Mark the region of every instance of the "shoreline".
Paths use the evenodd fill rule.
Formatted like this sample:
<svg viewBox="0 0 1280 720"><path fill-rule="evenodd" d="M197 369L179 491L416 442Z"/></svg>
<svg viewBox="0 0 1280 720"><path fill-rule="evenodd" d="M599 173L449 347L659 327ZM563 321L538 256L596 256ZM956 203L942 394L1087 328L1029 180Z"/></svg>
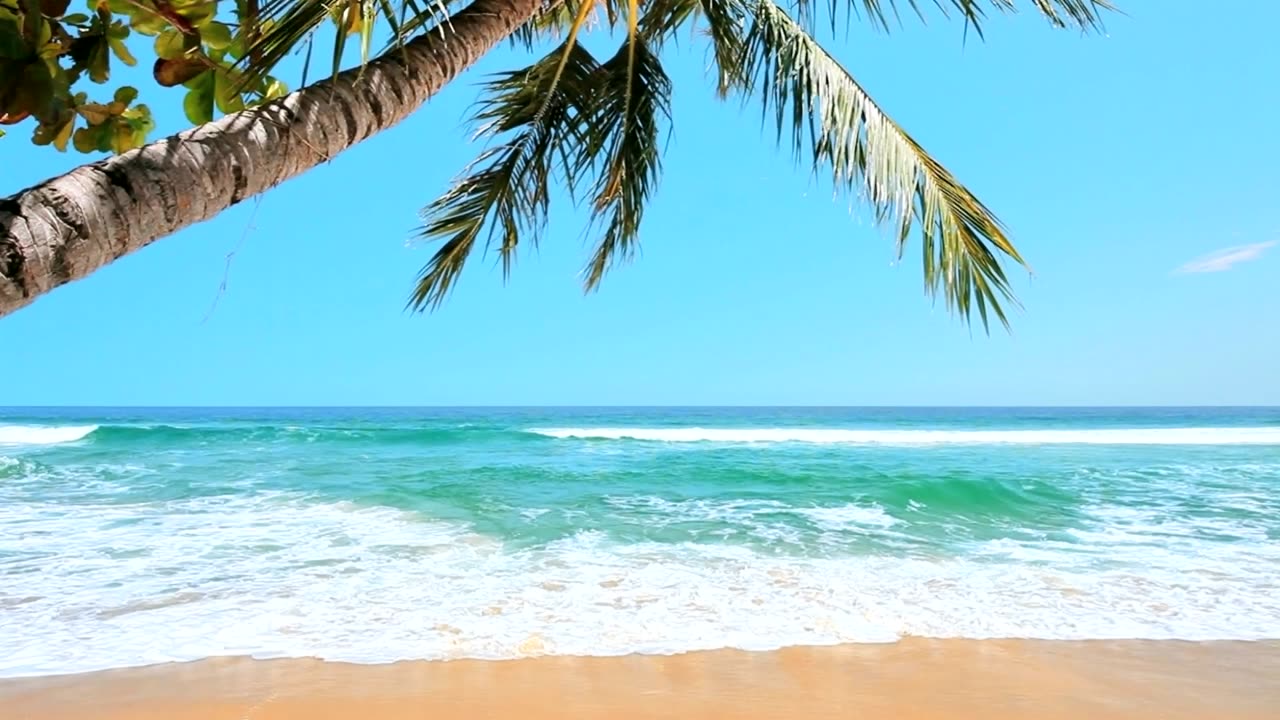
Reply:
<svg viewBox="0 0 1280 720"><path fill-rule="evenodd" d="M1080 718L1259 720L1272 717L1280 703L1280 640L1234 641L1119 640L1115 641L979 640L906 638L897 643L794 647L765 652L717 650L681 654L598 657L547 656L514 660L403 661L384 664L356 664L305 659L258 660L230 657L86 673L0 679L0 705L13 720L194 720L376 717L380 720L493 717L606 717L621 720L664 717L735 718L759 720L799 717L861 717L927 720L954 718L1061 720Z"/></svg>

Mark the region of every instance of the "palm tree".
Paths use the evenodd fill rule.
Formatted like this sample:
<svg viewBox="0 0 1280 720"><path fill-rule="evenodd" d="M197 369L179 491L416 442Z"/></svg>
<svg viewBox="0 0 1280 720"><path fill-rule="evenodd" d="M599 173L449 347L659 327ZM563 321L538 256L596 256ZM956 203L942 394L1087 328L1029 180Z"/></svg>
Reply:
<svg viewBox="0 0 1280 720"><path fill-rule="evenodd" d="M124 255L187 226L212 218L230 207L313 168L367 138L400 122L467 67L538 14L545 0L476 0L448 19L449 32L424 32L362 67L340 73L265 105L236 113L98 163L85 165L0 201L0 316L13 312L56 287L85 276ZM263 8L264 18L276 10L279 22L258 41L256 71L264 72L329 16L329 2L280 0Z"/></svg>
<svg viewBox="0 0 1280 720"><path fill-rule="evenodd" d="M389 24L398 43L375 60L255 109L246 110L33 187L0 202L0 316L21 307L45 292L293 177L403 119L451 79L508 35L532 49L541 39L563 37L556 49L522 69L503 74L487 84L476 115L485 136L495 140L443 195L424 209L423 236L443 241L419 277L408 304L418 310L435 307L447 296L482 237L495 242L506 274L520 242L534 242L546 222L552 183L561 181L573 197L583 194L604 229L585 270L585 287L595 289L606 271L635 250L643 211L660 174L660 138L668 113L671 84L660 63L664 45L679 30L694 25L709 37L721 95L755 97L775 119L779 138L841 186L861 194L879 221L893 229L900 254L914 229L921 235L926 286L966 320L976 308L985 328L990 313L1007 326L1004 303L1013 299L1000 257L1023 262L996 217L885 113L813 36L816 10L811 0L795 0L790 12L772 0L558 0L478 0L432 27L432 12L406 0L397 14L387 0L355 0ZM264 73L330 16L333 0L274 0L277 23L262 33L250 70ZM1055 26L1097 29L1108 0L1027 0ZM614 56L597 60L577 40L596 9L623 40ZM939 8L956 10L980 34L986 10L1013 11L1015 0L933 0ZM897 10L895 0L857 0L845 8L888 30Z"/></svg>

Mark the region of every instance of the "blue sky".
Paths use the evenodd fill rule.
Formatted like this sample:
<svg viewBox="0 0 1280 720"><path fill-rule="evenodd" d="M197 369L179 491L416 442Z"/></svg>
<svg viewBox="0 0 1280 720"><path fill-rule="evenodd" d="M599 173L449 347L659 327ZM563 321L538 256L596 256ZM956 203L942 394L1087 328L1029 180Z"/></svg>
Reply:
<svg viewBox="0 0 1280 720"><path fill-rule="evenodd" d="M916 244L896 266L890 241L844 198L835 199L762 130L757 110L715 100L703 44L688 41L667 63L676 86L675 123L661 188L646 217L639 259L612 272L599 293L583 295L578 274L589 250L581 215L557 205L539 251L524 253L505 287L492 259L475 260L446 306L430 316L404 312L406 294L432 247L410 243L417 213L478 150L463 120L484 73L523 63L516 51L496 51L407 122L264 196L159 242L0 321L0 361L11 379L0 391L0 405L589 404L830 404L834 405L1279 404L1280 216L1276 216L1280 55L1273 50L1280 5L1252 1L1213 8L1191 0L1124 0L1105 37L1052 30L1030 14L991 20L984 43L937 17L927 27L912 20L889 36L856 27L832 47L884 107L1003 218L1036 274L1014 273L1022 310L1013 315L1013 332L970 330L923 294ZM0 193L6 194L72 167L81 158L31 146L17 131L0 141ZM168 133L181 127L180 93L147 88L144 96ZM210 313L231 251L227 290Z"/></svg>

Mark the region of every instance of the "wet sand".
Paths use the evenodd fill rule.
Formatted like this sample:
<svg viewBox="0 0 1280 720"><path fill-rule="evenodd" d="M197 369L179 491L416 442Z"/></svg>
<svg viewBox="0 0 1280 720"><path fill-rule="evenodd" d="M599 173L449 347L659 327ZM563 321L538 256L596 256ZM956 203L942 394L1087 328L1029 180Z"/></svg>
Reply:
<svg viewBox="0 0 1280 720"><path fill-rule="evenodd" d="M475 718L610 718L728 718L745 720L831 718L1034 720L1280 719L1280 642L1243 643L908 640L895 644L789 649L765 653L717 651L666 657L572 658L547 657L503 662L460 661L357 665L306 660L220 659L78 675L0 681L0 716L6 720L337 720L469 720Z"/></svg>

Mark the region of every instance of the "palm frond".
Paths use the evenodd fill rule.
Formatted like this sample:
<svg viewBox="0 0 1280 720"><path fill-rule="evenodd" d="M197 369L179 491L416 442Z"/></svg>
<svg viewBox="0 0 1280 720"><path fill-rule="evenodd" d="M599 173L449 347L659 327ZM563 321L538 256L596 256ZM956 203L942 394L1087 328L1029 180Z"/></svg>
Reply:
<svg viewBox="0 0 1280 720"><path fill-rule="evenodd" d="M421 32L434 30L442 34L448 30L450 13L449 0L401 0L397 21L392 18L397 16L394 10L389 8L382 13L391 29L391 37L381 53L401 47L409 40Z"/></svg>
<svg viewBox="0 0 1280 720"><path fill-rule="evenodd" d="M631 0L597 0L602 7L604 12L605 19L609 28L613 29L617 27L621 19L630 17L626 10L627 3L631 2Z"/></svg>
<svg viewBox="0 0 1280 720"><path fill-rule="evenodd" d="M1008 322L1002 303L1015 301L998 255L1026 265L994 215L948 171L897 125L834 58L795 20L771 0L739 0L750 19L741 39L743 89L760 97L765 112L774 114L779 140L789 135L795 152L808 148L815 168L827 167L836 185L860 193L870 205L877 220L895 230L899 257L913 229L918 226L923 239L925 286L930 295L944 294L947 306L968 320L976 307L986 330L989 311L1007 327Z"/></svg>
<svg viewBox="0 0 1280 720"><path fill-rule="evenodd" d="M445 240L422 271L408 304L414 310L435 308L448 296L486 225L491 223L485 248L497 237L505 276L523 235L535 242L546 221L549 204L549 187L556 170L569 177L575 162L566 149L580 144L581 99L591 96L591 83L600 66L590 53L572 40L524 69L500 74L486 85L485 94L475 117L481 125L479 136L507 138L481 154L447 192L424 208L422 238Z"/></svg>
<svg viewBox="0 0 1280 720"><path fill-rule="evenodd" d="M717 93L723 100L734 87L745 87L746 79L743 75L744 66L741 61L744 50L742 33L747 15L747 6L740 0L699 0L702 12L705 17L715 65L718 71Z"/></svg>
<svg viewBox="0 0 1280 720"><path fill-rule="evenodd" d="M1025 0L1055 27L1064 28L1074 27L1084 31L1102 31L1104 13L1117 11L1111 0ZM932 0L945 17L954 11L964 18L966 27L971 27L981 36L983 32L983 23L987 16L987 8L1002 13L1016 13L1019 9L1019 0ZM914 9L923 17L916 0L909 0ZM863 0L864 3L875 3L875 0Z"/></svg>
<svg viewBox="0 0 1280 720"><path fill-rule="evenodd" d="M515 30L508 39L512 45L527 51L533 51L540 43L550 39L558 40L567 36L584 3L594 8L595 0L546 0L543 11ZM589 17L585 25L589 27L594 24Z"/></svg>
<svg viewBox="0 0 1280 720"><path fill-rule="evenodd" d="M585 269L585 289L596 289L605 274L617 261L631 258L637 245L640 225L644 210L656 186L661 166L661 126L670 122L671 81L642 35L633 30L619 51L600 67L591 111L587 116L584 129L585 147L579 157L579 172L588 164L597 166L598 173L593 200L593 219L605 223L604 233Z"/></svg>
<svg viewBox="0 0 1280 720"><path fill-rule="evenodd" d="M1002 13L1016 13L1019 8L1019 0L891 0L826 0L824 9L834 29L843 10L850 16L864 19L878 29L888 31L901 22L901 9L906 9L923 21L928 15L923 5L931 5L945 17L949 17L954 13L964 19L966 28L971 28L981 37L983 33L983 25L991 11ZM1102 31L1104 13L1117 11L1115 5L1109 0L1023 0L1024 4L1030 5L1056 27L1075 27L1085 31ZM792 0L791 6L796 13L796 20L807 29L813 29L817 9L815 0Z"/></svg>
<svg viewBox="0 0 1280 720"><path fill-rule="evenodd" d="M330 21L332 0L269 0L261 5L260 12L263 28L244 57L246 75L252 78L264 77L289 54L309 39L325 23Z"/></svg>
<svg viewBox="0 0 1280 720"><path fill-rule="evenodd" d="M665 41L674 36L676 32L695 16L699 10L699 0L649 0L638 20L639 32L654 49L660 48Z"/></svg>
<svg viewBox="0 0 1280 720"><path fill-rule="evenodd" d="M267 0L260 9L261 29L241 61L247 77L252 80L265 76L289 54L310 41L321 27L334 21L335 16L343 12L358 13L362 62L367 62L376 23L385 23L390 31L392 45L398 45L424 29L439 27L443 32L448 16L448 8L455 0L352 0ZM332 54L332 73L337 75L350 33L340 28L335 33Z"/></svg>

